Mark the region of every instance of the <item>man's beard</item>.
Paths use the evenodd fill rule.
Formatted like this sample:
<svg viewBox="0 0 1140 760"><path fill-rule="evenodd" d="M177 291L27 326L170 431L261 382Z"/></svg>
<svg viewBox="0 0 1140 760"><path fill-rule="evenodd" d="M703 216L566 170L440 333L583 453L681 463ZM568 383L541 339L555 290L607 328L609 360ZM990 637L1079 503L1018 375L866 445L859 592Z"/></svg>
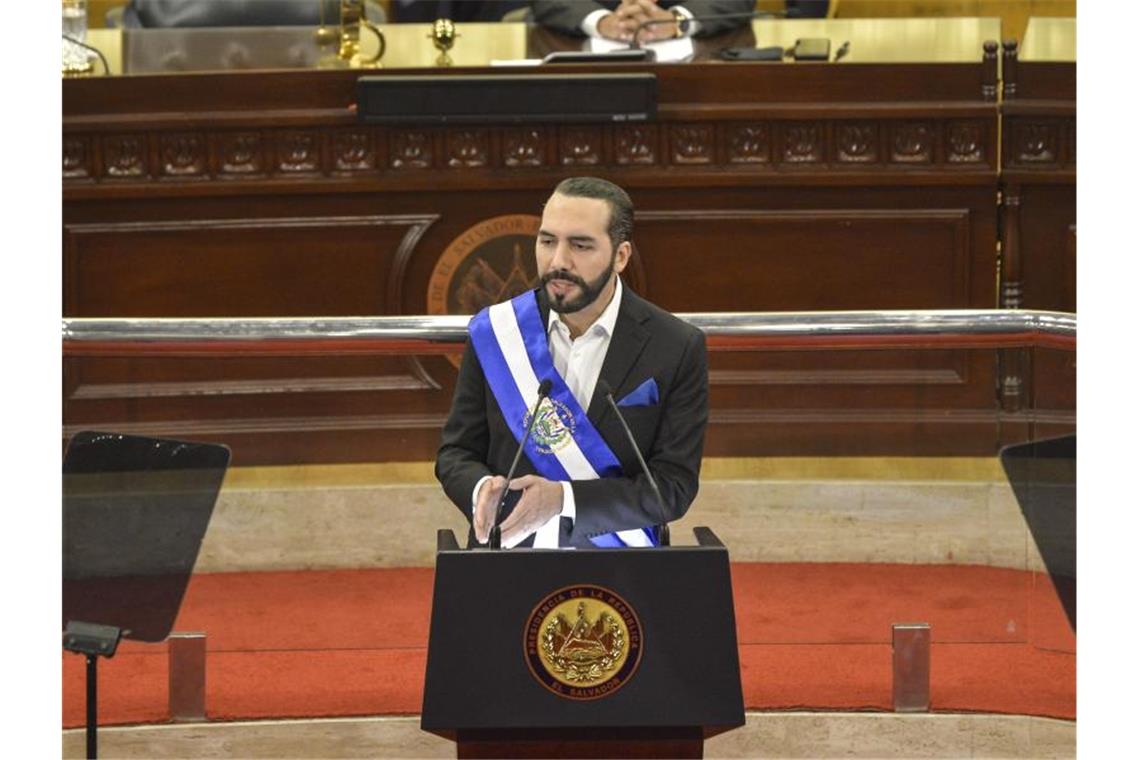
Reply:
<svg viewBox="0 0 1140 760"><path fill-rule="evenodd" d="M565 270L552 270L544 274L541 278L542 289L553 311L562 314L568 314L578 312L595 302L607 285L614 272L616 254L611 260L605 272L592 282L588 282L576 275ZM566 294L551 294L547 287L548 283L555 280L562 280L576 284L583 291L575 298L568 300Z"/></svg>

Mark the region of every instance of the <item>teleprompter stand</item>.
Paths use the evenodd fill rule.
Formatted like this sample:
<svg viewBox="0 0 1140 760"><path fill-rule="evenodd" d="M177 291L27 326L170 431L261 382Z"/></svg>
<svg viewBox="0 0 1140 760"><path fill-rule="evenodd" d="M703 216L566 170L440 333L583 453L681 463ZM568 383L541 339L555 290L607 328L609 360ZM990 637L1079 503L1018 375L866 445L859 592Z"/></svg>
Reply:
<svg viewBox="0 0 1140 760"><path fill-rule="evenodd" d="M64 632L63 649L84 655L86 660L86 757L97 758L98 697L97 676L98 657L103 656L109 658L115 654L122 632L118 627L73 621L69 621Z"/></svg>
<svg viewBox="0 0 1140 760"><path fill-rule="evenodd" d="M457 757L702 757L704 739L745 723L727 549L708 528L695 529L698 545L640 549L460 551L452 532L440 530L421 728L457 742Z"/></svg>
<svg viewBox="0 0 1140 760"><path fill-rule="evenodd" d="M84 431L71 438L63 463L63 648L86 657L86 757L97 758L98 694L98 658L114 656L121 637L158 643L170 635L229 461L229 451L225 446Z"/></svg>

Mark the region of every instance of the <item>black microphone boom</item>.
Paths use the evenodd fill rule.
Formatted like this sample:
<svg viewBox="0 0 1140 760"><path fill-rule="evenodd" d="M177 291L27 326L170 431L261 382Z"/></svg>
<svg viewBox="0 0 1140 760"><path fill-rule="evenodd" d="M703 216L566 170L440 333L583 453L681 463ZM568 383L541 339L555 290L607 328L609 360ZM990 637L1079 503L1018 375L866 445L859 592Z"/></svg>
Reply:
<svg viewBox="0 0 1140 760"><path fill-rule="evenodd" d="M506 485L496 507L494 520L488 540L488 548L495 549L501 549L501 531L499 525L502 510L509 493L509 484L515 473L525 446L531 435L537 416L538 409L542 402L550 393L552 386L552 381L548 378L540 382L537 392L537 399L531 411L529 421L523 438L520 442L513 460L506 477Z"/></svg>
<svg viewBox="0 0 1140 760"><path fill-rule="evenodd" d="M613 397L613 389L605 380L599 379L598 386L617 417L633 449L642 471L646 477L657 501L660 522L666 537L668 534L668 521L662 496L657 484L642 455L630 428L615 401Z"/></svg>

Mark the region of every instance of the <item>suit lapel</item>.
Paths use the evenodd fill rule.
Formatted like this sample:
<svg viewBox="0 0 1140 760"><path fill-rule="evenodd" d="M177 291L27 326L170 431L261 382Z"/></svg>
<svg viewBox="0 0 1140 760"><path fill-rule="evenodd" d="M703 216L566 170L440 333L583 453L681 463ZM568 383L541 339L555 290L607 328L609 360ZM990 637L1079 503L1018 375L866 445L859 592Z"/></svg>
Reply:
<svg viewBox="0 0 1140 760"><path fill-rule="evenodd" d="M645 324L651 317L650 311L643 306L645 302L623 283L623 294L612 338L599 374L599 380L587 411L587 416L596 426L607 412L608 404L598 388L604 379L617 392L636 363L649 340L650 334ZM548 324L550 309L548 302L538 289L538 298L541 320L544 327Z"/></svg>
<svg viewBox="0 0 1140 760"><path fill-rule="evenodd" d="M549 333L548 326L549 328L550 307L548 301L542 294L541 288L535 291L538 305L540 313L540 317L543 328Z"/></svg>
<svg viewBox="0 0 1140 760"><path fill-rule="evenodd" d="M643 323L650 318L649 311L643 308L641 299L626 286L623 290L622 301L612 337L599 376L599 380L586 415L597 425L609 407L600 389L602 379L608 383L616 395L620 387L638 360L649 339L649 333Z"/></svg>

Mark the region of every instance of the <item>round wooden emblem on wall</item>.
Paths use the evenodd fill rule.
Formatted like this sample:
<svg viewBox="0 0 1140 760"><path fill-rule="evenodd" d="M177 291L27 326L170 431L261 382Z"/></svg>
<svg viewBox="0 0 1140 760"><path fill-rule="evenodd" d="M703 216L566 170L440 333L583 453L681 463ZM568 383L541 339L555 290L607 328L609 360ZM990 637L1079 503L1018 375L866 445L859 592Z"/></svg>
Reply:
<svg viewBox="0 0 1140 760"><path fill-rule="evenodd" d="M535 215L518 214L493 217L468 228L447 247L434 267L428 283L427 310L429 314L475 314L484 307L507 300L535 286L537 275L534 246L541 219Z"/></svg>

